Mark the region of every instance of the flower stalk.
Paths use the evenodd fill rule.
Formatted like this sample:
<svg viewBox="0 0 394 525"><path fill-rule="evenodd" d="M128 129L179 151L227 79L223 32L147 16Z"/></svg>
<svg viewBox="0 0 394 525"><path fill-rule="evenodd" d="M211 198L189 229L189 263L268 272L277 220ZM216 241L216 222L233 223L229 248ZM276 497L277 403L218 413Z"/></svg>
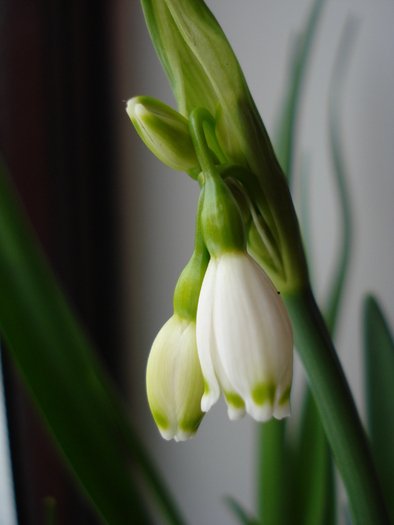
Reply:
<svg viewBox="0 0 394 525"><path fill-rule="evenodd" d="M234 163L238 165L223 185L243 203L242 209L249 207L249 213L238 213L242 220L247 222L248 250L252 253L280 291L290 314L296 337L296 345L304 364L326 434L329 440L348 494L350 507L355 524L385 524L389 522L366 437L348 385L331 340L312 295L298 221L286 179L276 157L266 130L252 98L240 66L224 33L203 0L142 0L146 21L157 52L169 79L181 114L189 120L189 129L202 172L198 179L206 191L218 177L226 178L227 164ZM202 228L206 246L217 267L211 271L208 267L206 276L215 282L222 254ZM220 155L212 156L203 123L212 120L214 114L216 119L215 130ZM234 253L245 253L238 243L238 225L233 232L222 232L226 252L233 241L237 241ZM205 220L206 232L216 221ZM215 216L224 221L227 210ZM209 311L214 317L214 308L207 303ZM236 173L240 166L247 171ZM228 377L229 368L227 364L224 368ZM201 295L205 297L204 282Z"/></svg>
<svg viewBox="0 0 394 525"><path fill-rule="evenodd" d="M348 495L350 510L355 524L370 524L389 525L389 519L372 458L369 444L350 391L348 384L322 317L314 299L311 289L309 287L291 294L283 294L283 298L291 317L293 323L296 347L303 362L327 438L329 442Z"/></svg>

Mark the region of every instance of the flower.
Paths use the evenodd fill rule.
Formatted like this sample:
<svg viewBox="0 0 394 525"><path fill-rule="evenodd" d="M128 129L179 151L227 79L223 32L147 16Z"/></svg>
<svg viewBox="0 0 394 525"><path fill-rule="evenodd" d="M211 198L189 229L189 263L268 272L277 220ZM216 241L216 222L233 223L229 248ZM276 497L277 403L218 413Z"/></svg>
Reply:
<svg viewBox="0 0 394 525"><path fill-rule="evenodd" d="M152 346L147 365L146 380L148 400L152 414L162 436L168 440L173 438L177 441L181 441L191 438L195 433L204 415L201 409L201 400L204 390L203 378L197 350L196 333L196 320L198 299L206 270L208 266L209 254L202 240L200 230L200 220L204 191L200 195L197 217L195 247L192 256L179 277L174 293L174 314L160 330Z"/></svg>
<svg viewBox="0 0 394 525"><path fill-rule="evenodd" d="M160 330L152 346L147 365L146 377L148 400L152 414L163 438L169 440L173 438L177 441L182 441L188 439L194 435L204 414L201 410L201 399L204 390L202 374L197 352L196 337L196 326L194 321L183 319L175 313Z"/></svg>
<svg viewBox="0 0 394 525"><path fill-rule="evenodd" d="M126 110L136 130L149 149L164 163L175 170L186 171L198 166L198 160L192 142L189 131L187 119L170 107L154 98L143 96L131 98L127 103Z"/></svg>
<svg viewBox="0 0 394 525"><path fill-rule="evenodd" d="M272 417L280 419L290 414L290 392L292 380L293 350L293 336L291 324L285 305L270 279L262 269L245 251L229 251L210 259L201 290L197 313L197 346L205 387L201 408L205 413L218 400L222 390L227 400L229 419L240 419L247 411L256 421L266 421Z"/></svg>

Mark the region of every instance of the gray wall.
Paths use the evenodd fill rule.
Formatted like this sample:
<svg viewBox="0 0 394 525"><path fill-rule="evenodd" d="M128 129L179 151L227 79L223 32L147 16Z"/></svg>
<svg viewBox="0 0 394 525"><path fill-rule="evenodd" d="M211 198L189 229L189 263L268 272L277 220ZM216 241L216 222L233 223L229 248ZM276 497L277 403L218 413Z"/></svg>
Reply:
<svg viewBox="0 0 394 525"><path fill-rule="evenodd" d="M174 172L160 163L142 144L123 110L123 102L132 96L143 94L158 98L175 107L167 81L156 57L145 26L139 1L121 0L114 28L118 50L115 66L118 94L119 146L122 177L119 192L119 206L122 222L124 309L125 380L130 387L132 417L139 425L142 437L159 463L191 525L236 523L223 504L223 496L231 494L251 510L255 509L256 447L258 426L248 416L239 422L229 423L223 400L206 415L195 439L185 443L164 442L158 433L150 414L145 392L145 367L150 347L157 332L172 313L172 297L177 278L192 253L198 189L185 173ZM310 197L315 289L318 299L324 304L340 237L336 195L328 146L327 99L329 80L338 43L347 14L355 14L360 22L352 59L347 76L342 118L343 136L356 229L351 264L337 340L337 347L358 403L363 412L361 340L361 299L366 290L376 292L394 326L394 280L392 276L393 259L394 133L394 4L390 1L331 0L327 2L309 69L298 138L299 150L310 155L311 167ZM258 107L270 133L274 132L286 78L286 70L292 37L302 26L311 2L303 0L207 0L224 29L238 57ZM298 417L294 409L293 420Z"/></svg>

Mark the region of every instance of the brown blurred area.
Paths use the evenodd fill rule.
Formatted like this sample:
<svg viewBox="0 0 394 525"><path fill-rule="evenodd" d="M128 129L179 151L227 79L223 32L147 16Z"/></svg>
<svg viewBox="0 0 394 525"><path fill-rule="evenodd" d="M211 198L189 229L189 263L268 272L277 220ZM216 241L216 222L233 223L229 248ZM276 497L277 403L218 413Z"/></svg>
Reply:
<svg viewBox="0 0 394 525"><path fill-rule="evenodd" d="M115 235L117 219L115 201L117 178L114 123L111 119L112 77L111 19L116 2L101 0L1 0L0 5L0 149L21 196L31 222L73 306L95 343L98 352L116 380L118 376L119 345L117 261L118 243ZM37 525L43 523L43 498L50 496L56 498L58 524L93 524L97 521L68 470L64 465L38 413L5 351L3 357L6 397L19 525Z"/></svg>

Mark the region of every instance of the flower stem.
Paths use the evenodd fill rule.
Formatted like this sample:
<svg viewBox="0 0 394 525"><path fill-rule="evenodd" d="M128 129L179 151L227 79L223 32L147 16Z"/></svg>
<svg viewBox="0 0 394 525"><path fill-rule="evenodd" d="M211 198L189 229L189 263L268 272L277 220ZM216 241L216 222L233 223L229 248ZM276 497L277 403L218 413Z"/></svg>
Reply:
<svg viewBox="0 0 394 525"><path fill-rule="evenodd" d="M310 288L282 295L292 320L296 347L303 362L322 422L348 495L349 505L355 525L365 525L370 524L389 525L389 519L372 458L370 448L346 379L329 335Z"/></svg>

